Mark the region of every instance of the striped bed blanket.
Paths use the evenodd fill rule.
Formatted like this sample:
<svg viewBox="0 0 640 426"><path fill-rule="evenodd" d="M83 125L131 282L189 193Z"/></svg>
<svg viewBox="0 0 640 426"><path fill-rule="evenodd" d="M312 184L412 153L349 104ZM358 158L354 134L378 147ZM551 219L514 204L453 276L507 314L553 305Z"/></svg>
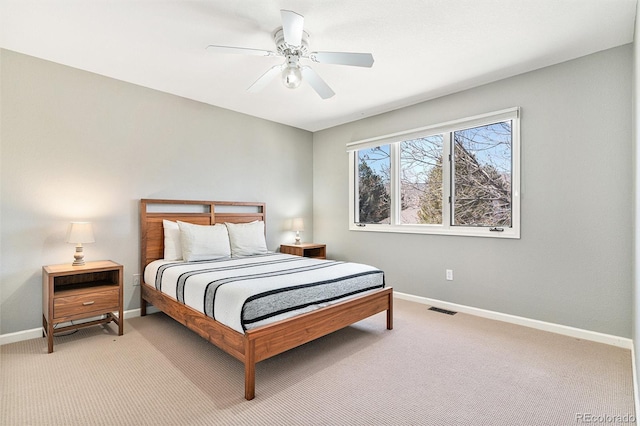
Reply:
<svg viewBox="0 0 640 426"><path fill-rule="evenodd" d="M277 253L269 253L242 258L225 258L207 261L190 262L157 260L148 265L144 274L145 283L212 318L240 332L317 309L385 286L383 271L368 265L330 260L322 260Z"/></svg>

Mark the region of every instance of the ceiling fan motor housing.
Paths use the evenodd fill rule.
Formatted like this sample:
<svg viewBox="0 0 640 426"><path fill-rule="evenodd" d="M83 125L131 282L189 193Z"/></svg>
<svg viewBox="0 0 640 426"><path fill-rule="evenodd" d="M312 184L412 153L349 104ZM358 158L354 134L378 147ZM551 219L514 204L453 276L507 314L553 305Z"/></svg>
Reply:
<svg viewBox="0 0 640 426"><path fill-rule="evenodd" d="M274 40L277 48L277 52L282 55L286 57L292 56L303 57L307 55L308 51L309 43L308 45L309 38L309 34L305 31L302 32L301 46L292 46L286 43L284 39L284 31L282 27L281 28L276 29L273 35Z"/></svg>

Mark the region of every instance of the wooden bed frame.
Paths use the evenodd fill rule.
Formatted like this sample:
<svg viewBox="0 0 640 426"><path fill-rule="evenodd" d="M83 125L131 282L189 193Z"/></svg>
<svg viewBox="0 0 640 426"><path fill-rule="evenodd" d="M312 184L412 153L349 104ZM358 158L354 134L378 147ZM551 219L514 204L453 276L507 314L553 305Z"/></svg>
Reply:
<svg viewBox="0 0 640 426"><path fill-rule="evenodd" d="M390 331L393 327L393 289L389 287L355 298L294 317L249 330L242 334L185 305L155 289L155 285L142 282L141 287L141 316L146 315L147 302L153 305L221 349L244 363L245 377L245 398L250 401L255 395L255 367L256 363L340 329L380 312L386 311L386 326ZM141 249L141 273L150 262L164 257L164 234L162 220L181 221L204 225L227 222L242 223L266 219L265 203L148 199L142 199L140 207Z"/></svg>

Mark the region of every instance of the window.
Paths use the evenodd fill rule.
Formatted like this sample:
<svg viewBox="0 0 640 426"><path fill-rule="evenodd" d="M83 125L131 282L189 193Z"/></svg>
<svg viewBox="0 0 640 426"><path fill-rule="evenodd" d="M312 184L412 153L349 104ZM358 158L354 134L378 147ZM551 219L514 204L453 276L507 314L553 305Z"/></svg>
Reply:
<svg viewBox="0 0 640 426"><path fill-rule="evenodd" d="M492 113L348 144L350 164L350 229L364 231L425 233L515 238L519 238L519 108L513 108Z"/></svg>

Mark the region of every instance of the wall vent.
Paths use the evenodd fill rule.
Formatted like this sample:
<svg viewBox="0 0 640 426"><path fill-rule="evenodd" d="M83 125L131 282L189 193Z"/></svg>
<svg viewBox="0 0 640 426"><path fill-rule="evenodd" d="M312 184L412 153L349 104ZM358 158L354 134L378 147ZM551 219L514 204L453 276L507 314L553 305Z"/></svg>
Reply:
<svg viewBox="0 0 640 426"><path fill-rule="evenodd" d="M443 309L431 306L428 310L429 310L445 314L450 315L454 315L458 312Z"/></svg>

